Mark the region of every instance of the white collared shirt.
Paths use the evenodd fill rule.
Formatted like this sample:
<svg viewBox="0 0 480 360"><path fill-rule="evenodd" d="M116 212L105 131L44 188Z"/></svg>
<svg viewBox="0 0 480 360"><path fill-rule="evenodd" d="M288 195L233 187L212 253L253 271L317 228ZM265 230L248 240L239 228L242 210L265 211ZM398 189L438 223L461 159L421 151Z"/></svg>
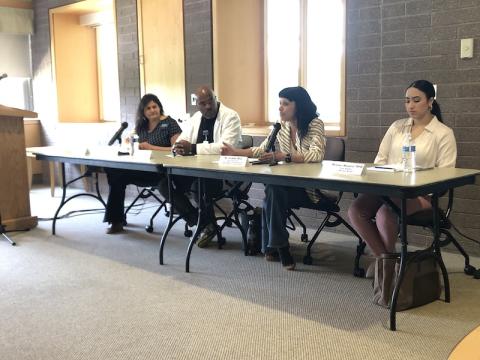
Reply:
<svg viewBox="0 0 480 360"><path fill-rule="evenodd" d="M303 155L305 163L321 162L323 160L325 153L326 141L324 129L324 124L321 119L315 118L310 122L307 133L301 140L297 133L295 144L292 143L291 136L291 132L292 130L289 123L285 121L280 121L281 125L280 131L278 132L277 139L281 149L275 149L285 153L299 153ZM260 157L265 151L269 142L269 136L257 147L252 147L252 152L254 157ZM314 204L321 200L322 196L320 192L313 188L307 188L305 191Z"/></svg>
<svg viewBox="0 0 480 360"><path fill-rule="evenodd" d="M457 150L456 141L452 130L440 121L434 116L430 122L424 129L414 140L416 148L416 165L427 168L432 167L455 167L457 154ZM406 134L410 133L413 122L411 118L396 120L389 128L381 142L379 150L374 162L379 165L390 164L398 164L402 162L402 146Z"/></svg>
<svg viewBox="0 0 480 360"><path fill-rule="evenodd" d="M198 143L196 147L197 151L197 154L219 154L224 143L230 144L234 147L238 147L241 142L241 136L242 132L241 127L241 122L238 113L231 109L220 103L216 120L214 125L213 142L208 144ZM188 124L176 141L185 140L193 144L197 143L197 138L202 116L199 110L191 117Z"/></svg>
<svg viewBox="0 0 480 360"><path fill-rule="evenodd" d="M301 141L297 133L295 144L292 144L291 135L291 127L289 122L280 120L281 126L279 133L278 131L277 139L281 149L275 149L285 153L293 153L297 152L303 155L305 163L314 162L321 162L323 159L325 151L326 141L324 130L324 125L322 119L315 118L310 122L307 133ZM260 157L265 151L269 142L269 136L257 147L252 147L253 157ZM295 145L296 151L294 148Z"/></svg>

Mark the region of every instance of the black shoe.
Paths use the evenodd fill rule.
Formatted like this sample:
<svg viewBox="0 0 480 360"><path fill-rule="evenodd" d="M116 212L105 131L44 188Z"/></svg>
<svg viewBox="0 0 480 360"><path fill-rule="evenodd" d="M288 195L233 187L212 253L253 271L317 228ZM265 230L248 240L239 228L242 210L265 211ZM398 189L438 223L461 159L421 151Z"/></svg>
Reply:
<svg viewBox="0 0 480 360"><path fill-rule="evenodd" d="M278 251L280 258L280 260L284 269L287 270L291 271L295 269L296 264L291 254L290 253L288 245L287 247L279 248Z"/></svg>
<svg viewBox="0 0 480 360"><path fill-rule="evenodd" d="M188 227L192 227L196 225L197 224L198 214L196 211L194 212L190 212L183 216L188 226Z"/></svg>
<svg viewBox="0 0 480 360"><path fill-rule="evenodd" d="M110 227L106 230L106 234L115 234L123 232L123 223L121 222L113 222Z"/></svg>

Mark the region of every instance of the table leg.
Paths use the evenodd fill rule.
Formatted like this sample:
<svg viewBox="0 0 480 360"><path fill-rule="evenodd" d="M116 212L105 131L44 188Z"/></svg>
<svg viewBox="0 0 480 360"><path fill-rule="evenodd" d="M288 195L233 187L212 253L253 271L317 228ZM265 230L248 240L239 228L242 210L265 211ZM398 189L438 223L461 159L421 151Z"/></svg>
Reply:
<svg viewBox="0 0 480 360"><path fill-rule="evenodd" d="M444 286L445 298L445 302L450 303L450 291L448 273L441 254L440 245L440 224L438 202L438 194L434 194L432 197L433 224L434 241L433 242L433 249L436 255L436 259L439 265L442 272Z"/></svg>
<svg viewBox="0 0 480 360"><path fill-rule="evenodd" d="M407 240L406 205L406 199L402 197L401 201L400 214L400 227L401 249L400 270L397 277L394 289L390 306L390 330L395 331L396 329L396 308L399 291L404 275L406 267L407 261L408 249L407 251L408 244Z"/></svg>
<svg viewBox="0 0 480 360"><path fill-rule="evenodd" d="M56 231L56 221L58 217L59 212L66 202L65 200L66 196L66 189L68 184L67 184L65 176L65 165L62 161L61 165L61 169L62 189L62 198L60 204L55 213L52 224L52 234L55 235ZM52 172L51 175L49 176L52 176ZM52 162L49 163L52 164Z"/></svg>
<svg viewBox="0 0 480 360"><path fill-rule="evenodd" d="M172 178L171 172L167 170L167 179L169 192L168 193L168 201L171 205L169 215L169 220L167 224L166 228L163 233L160 241L159 258L159 264L162 265L164 264L163 257L163 251L166 239L171 229L176 222L177 221L173 221L174 211L174 206L172 193L173 189Z"/></svg>
<svg viewBox="0 0 480 360"><path fill-rule="evenodd" d="M204 192L205 194L205 182L203 178L197 178L198 190L198 214L196 230L190 240L187 251L185 266L185 270L188 274L189 271L190 257L193 247L197 240L202 230L206 225L204 222L202 225L202 220L205 209Z"/></svg>
<svg viewBox="0 0 480 360"><path fill-rule="evenodd" d="M62 198L58 208L57 209L53 218L52 227L52 234L55 235L56 233L56 222L58 218L58 215L63 206L68 202L73 199L80 196L87 196L92 197L100 201L104 207L107 207L99 191L98 182L98 172L96 175L96 188L97 194L83 193L76 194L71 196L67 198L66 193L68 185L70 185L78 180L92 175L87 171L83 174L76 178L67 182L65 172L65 164L62 162L60 165L61 180L62 190Z"/></svg>
<svg viewBox="0 0 480 360"><path fill-rule="evenodd" d="M53 197L55 196L55 164L52 160L48 162L49 168L50 185L51 197Z"/></svg>

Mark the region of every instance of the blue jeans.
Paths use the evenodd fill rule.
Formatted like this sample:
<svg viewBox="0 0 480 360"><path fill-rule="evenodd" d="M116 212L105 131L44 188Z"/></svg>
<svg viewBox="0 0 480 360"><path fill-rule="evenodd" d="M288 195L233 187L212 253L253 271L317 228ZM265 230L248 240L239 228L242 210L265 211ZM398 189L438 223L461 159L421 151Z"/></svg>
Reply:
<svg viewBox="0 0 480 360"><path fill-rule="evenodd" d="M312 203L305 190L301 188L273 185L265 185L265 197L263 201L262 218L262 252L265 253L269 248L276 249L289 246L288 238L289 236L286 226L286 222L289 209L305 206Z"/></svg>

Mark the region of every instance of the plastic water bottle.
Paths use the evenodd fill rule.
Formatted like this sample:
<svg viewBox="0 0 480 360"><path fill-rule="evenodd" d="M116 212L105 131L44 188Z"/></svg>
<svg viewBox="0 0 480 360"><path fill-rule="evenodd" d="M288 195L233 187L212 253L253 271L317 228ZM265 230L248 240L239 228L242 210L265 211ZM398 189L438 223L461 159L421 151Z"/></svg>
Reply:
<svg viewBox="0 0 480 360"><path fill-rule="evenodd" d="M416 161L416 149L415 144L412 138L410 133L409 133L405 135L404 141L402 147L402 157L403 171L408 173L411 172L415 171Z"/></svg>
<svg viewBox="0 0 480 360"><path fill-rule="evenodd" d="M416 168L416 148L415 141L412 139L410 139L410 162L409 169L410 167L410 172L414 172Z"/></svg>
<svg viewBox="0 0 480 360"><path fill-rule="evenodd" d="M130 154L132 157L139 148L139 138L136 132L132 132L132 133L130 136L129 143L130 141Z"/></svg>

